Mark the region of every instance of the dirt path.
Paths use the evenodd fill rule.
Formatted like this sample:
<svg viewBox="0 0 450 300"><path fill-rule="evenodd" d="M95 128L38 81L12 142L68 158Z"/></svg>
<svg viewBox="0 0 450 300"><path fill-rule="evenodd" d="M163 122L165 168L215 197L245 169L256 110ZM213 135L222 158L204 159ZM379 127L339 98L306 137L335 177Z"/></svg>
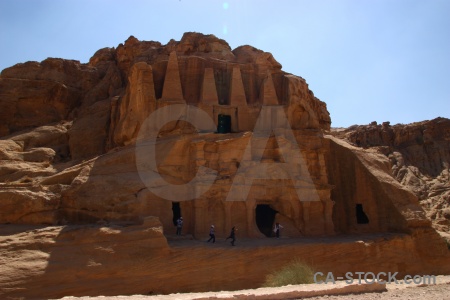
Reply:
<svg viewBox="0 0 450 300"><path fill-rule="evenodd" d="M445 283L447 284L442 284L426 286L417 286L404 288L400 289L394 288L388 288L388 292L376 293L369 293L354 295L335 295L307 298L310 300L324 300L322 299L331 300L372 300L376 299L383 300L389 300L394 299L398 300L421 299L446 300L450 299L450 283Z"/></svg>
<svg viewBox="0 0 450 300"><path fill-rule="evenodd" d="M327 244L346 243L361 242L385 240L396 237L402 237L407 236L407 234L401 233L367 233L363 234L341 235L322 237L300 237L292 238L284 236L278 239L274 237L268 238L242 238L238 236L235 243L236 247L241 248L261 247L268 246L310 244ZM204 239L197 239L188 234L180 236L164 234L171 248L176 247L222 247L226 248L230 247L230 240L226 241L224 237L216 237L216 243L206 243L209 237L205 235Z"/></svg>
<svg viewBox="0 0 450 300"><path fill-rule="evenodd" d="M389 284L381 288L370 285L347 285L343 282L338 282L334 285L320 285L312 284L280 287L278 288L264 288L251 290L231 291L225 292L191 293L166 295L144 296L140 295L128 296L106 297L108 299L117 300L205 300L214 299L253 300L262 299L266 300L287 299L330 300L375 300L373 299L384 300L393 299L400 300L421 299L446 300L450 299L450 276L436 276L436 284L424 285L407 285L400 281L399 284ZM65 297L64 300L103 300L105 297ZM321 294L321 296L310 296L312 293ZM368 291L374 291L378 290L378 292L372 292L360 293L365 290ZM357 293L346 293L351 290L360 292ZM336 293L345 293L340 295L336 295ZM298 295L293 298L292 295Z"/></svg>

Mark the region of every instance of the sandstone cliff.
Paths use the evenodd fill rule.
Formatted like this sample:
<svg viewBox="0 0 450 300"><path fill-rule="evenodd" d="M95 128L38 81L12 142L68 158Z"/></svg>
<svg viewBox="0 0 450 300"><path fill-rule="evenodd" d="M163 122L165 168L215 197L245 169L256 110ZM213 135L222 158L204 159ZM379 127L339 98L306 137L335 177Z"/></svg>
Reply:
<svg viewBox="0 0 450 300"><path fill-rule="evenodd" d="M381 124L373 123L369 125L353 126L347 129L334 131L335 135L361 148L374 150L386 156L390 161L391 174L397 181L410 190L417 196L429 219L431 219L435 228L444 232L450 232L450 171L449 167L450 159L450 120L443 118L436 119L406 125L402 124L392 125L388 122Z"/></svg>
<svg viewBox="0 0 450 300"><path fill-rule="evenodd" d="M90 222L98 220L137 220L148 214L157 214L168 227L172 222L172 202L163 200L148 191L139 176L136 166L136 139L146 119L156 110L164 117L163 108L172 108L174 104L191 105L207 113L213 122L213 129L201 124L195 128L186 123L166 124L159 132L161 152L167 143L174 147L159 163L158 172L169 182L179 184L189 182L201 167L218 173L211 189L195 202L181 203L183 214L195 216L195 223L185 225L195 234L203 233L216 216L209 220L203 215L201 207L221 206L212 215L218 214L223 235L233 223L242 223L245 235L258 236L262 234L254 224L255 215L236 215L237 220L230 219L231 211L253 210L256 205L271 206L289 225L292 235L334 233L331 218L332 205L325 164L325 151L322 130L329 130L330 119L324 103L313 96L304 79L284 72L272 55L250 46L242 46L232 51L227 43L211 35L186 33L179 42L172 40L166 45L155 42L142 42L132 37L116 48L107 48L97 51L87 64L59 59L47 59L41 63L31 62L14 66L3 71L0 79L1 89L2 121L0 125L2 162L0 195L8 204L2 211L1 223L33 223ZM272 180L270 184L257 181L259 160L285 163L279 139L269 138L270 142L244 133L254 129L259 118L263 121L261 128L270 127L278 114L285 115L302 150L307 157L288 162L306 170L297 174L298 180L292 184L283 179ZM253 173L255 183L248 202L226 202L226 197L239 167L244 176ZM225 135L209 134L200 139L194 134L198 129L204 133L215 131L219 114L230 115L232 133ZM296 191L301 188L318 191L318 203L306 206L300 205ZM243 157L249 143L253 143L251 157ZM303 220L310 218L318 221L317 225ZM289 150L292 157L298 156L293 150Z"/></svg>
<svg viewBox="0 0 450 300"><path fill-rule="evenodd" d="M97 51L87 64L61 59L50 58L40 63L30 62L2 70L0 81L0 222L5 244L1 251L12 279L0 277L0 285L7 287L4 294L12 297L31 296L21 288L31 281L34 290L57 277L60 288L40 294L49 297L69 295L86 295L185 291L255 287L269 270L264 264L251 268L248 254L261 261L270 260L272 229L275 222L283 223L283 235L293 240L279 250L278 263L287 262L294 252L305 256L315 250L312 263L343 273L350 266L359 266L365 270L383 270L382 265L403 272L428 272L437 274L450 272L446 246L431 225L431 219L439 230L448 230L447 210L443 209L448 203L448 120L443 119L400 127L371 125L335 132L330 130L331 121L325 103L314 97L303 78L285 72L271 54L246 45L232 50L226 42L211 35L186 33L180 41L171 40L167 45L130 38L116 48L105 48ZM194 243L206 238L210 224L215 224L218 239L226 237L232 225L238 227L239 237L250 240L247 251L218 249L210 251ZM363 245L356 241L342 247L340 238L334 240L331 254L318 244L318 237L364 234L369 242ZM72 254L75 276L89 278L80 284L72 284L74 277L64 275L62 252L65 247L81 247ZM233 280L223 275L228 269L220 268L214 274L204 257L215 257L214 266L237 259L242 266ZM172 277L173 265L179 261L187 263L179 273L180 285L176 290L165 285ZM183 245L183 238L173 236L174 222L180 215L185 219L183 234L195 244ZM228 117L230 130L218 135L219 115ZM10 233L24 224L49 227L21 231ZM30 265L20 268L28 261L35 261L40 271L29 274ZM361 256L336 264L342 253ZM25 249L24 256L18 258L13 255L16 248ZM125 288L117 285L125 276L130 284ZM422 208L418 199L437 209ZM305 237L312 239L307 246L299 242ZM196 264L197 282L190 272ZM399 247L401 252L390 252L389 247ZM149 277L157 282L143 285ZM137 272L123 272L128 266Z"/></svg>

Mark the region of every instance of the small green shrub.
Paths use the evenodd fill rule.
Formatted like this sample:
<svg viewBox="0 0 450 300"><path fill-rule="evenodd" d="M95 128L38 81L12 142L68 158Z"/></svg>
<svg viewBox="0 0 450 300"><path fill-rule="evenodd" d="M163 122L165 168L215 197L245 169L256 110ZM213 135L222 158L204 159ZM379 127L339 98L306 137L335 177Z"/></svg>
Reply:
<svg viewBox="0 0 450 300"><path fill-rule="evenodd" d="M303 284L308 284L314 282L314 276L315 272L310 266L303 262L299 260L294 260L279 270L272 273L267 276L264 285L266 287L276 287L288 285Z"/></svg>

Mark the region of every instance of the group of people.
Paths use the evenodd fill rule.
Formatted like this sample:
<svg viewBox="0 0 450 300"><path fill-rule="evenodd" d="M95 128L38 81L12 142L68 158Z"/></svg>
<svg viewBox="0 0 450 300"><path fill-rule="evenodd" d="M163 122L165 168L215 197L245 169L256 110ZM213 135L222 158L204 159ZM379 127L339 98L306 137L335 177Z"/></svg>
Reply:
<svg viewBox="0 0 450 300"><path fill-rule="evenodd" d="M226 242L229 239L231 239L231 245L234 246L235 246L236 236L236 232L237 230L235 226L233 226L231 230L231 231L230 235L226 238ZM210 237L208 241L207 242L213 241L211 242L214 243L215 243L215 226L213 225L211 225L209 235Z"/></svg>
<svg viewBox="0 0 450 300"><path fill-rule="evenodd" d="M231 246L235 246L237 228L234 225L231 230L230 234L225 240L231 239ZM215 235L215 226L211 224L209 234L210 238L206 241L209 242L215 243L216 238ZM181 235L183 224L183 218L181 217L177 220L176 225L177 229L176 231L176 235ZM281 237L280 236L280 229L284 227L277 222L274 227L274 232L277 238Z"/></svg>
<svg viewBox="0 0 450 300"><path fill-rule="evenodd" d="M236 232L237 230L235 226L233 226L230 234L226 239L226 240L231 239L231 245L234 246L235 246L236 236ZM179 217L176 222L176 235L181 235L182 231L183 223L183 218L181 217ZM215 226L213 225L211 225L209 235L210 237L208 241L206 242L210 242L215 243L216 238L215 235Z"/></svg>

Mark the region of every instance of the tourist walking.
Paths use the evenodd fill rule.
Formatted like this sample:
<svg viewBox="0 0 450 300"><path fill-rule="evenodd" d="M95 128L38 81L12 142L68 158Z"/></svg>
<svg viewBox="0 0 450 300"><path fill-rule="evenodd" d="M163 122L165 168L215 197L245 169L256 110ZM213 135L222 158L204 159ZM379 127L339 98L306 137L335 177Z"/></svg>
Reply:
<svg viewBox="0 0 450 300"><path fill-rule="evenodd" d="M284 227L277 222L274 227L274 231L276 235L276 238L279 238L280 236L280 229Z"/></svg>
<svg viewBox="0 0 450 300"><path fill-rule="evenodd" d="M208 241L207 242L213 241L211 242L214 243L215 243L215 229L214 225L211 225L209 235L210 237Z"/></svg>
<svg viewBox="0 0 450 300"><path fill-rule="evenodd" d="M235 246L235 243L236 237L235 237L237 229L236 229L234 225L231 230L231 231L230 235L226 238L226 240L231 239L231 245L234 246Z"/></svg>
<svg viewBox="0 0 450 300"><path fill-rule="evenodd" d="M183 219L181 216L177 221L177 226L176 235L181 235L183 224Z"/></svg>

